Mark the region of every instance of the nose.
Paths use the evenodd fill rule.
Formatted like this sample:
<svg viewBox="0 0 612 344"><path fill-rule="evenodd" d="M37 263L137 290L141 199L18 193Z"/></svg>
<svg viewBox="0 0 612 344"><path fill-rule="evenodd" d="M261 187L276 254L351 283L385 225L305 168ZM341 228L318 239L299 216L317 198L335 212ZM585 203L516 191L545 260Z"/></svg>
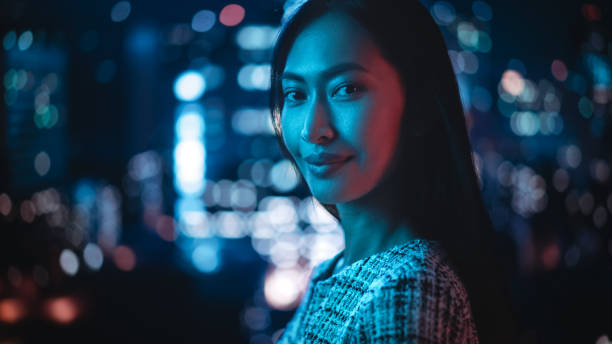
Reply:
<svg viewBox="0 0 612 344"><path fill-rule="evenodd" d="M304 141L319 144L324 144L332 140L335 136L335 132L331 125L330 116L330 112L327 104L316 99L314 99L313 103L307 113L301 133L301 137Z"/></svg>

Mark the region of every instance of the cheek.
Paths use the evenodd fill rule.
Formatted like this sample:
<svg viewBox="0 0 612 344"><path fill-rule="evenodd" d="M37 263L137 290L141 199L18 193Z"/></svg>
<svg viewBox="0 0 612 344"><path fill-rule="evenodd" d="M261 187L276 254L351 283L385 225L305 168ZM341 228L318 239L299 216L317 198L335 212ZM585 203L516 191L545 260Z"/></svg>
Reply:
<svg viewBox="0 0 612 344"><path fill-rule="evenodd" d="M353 128L353 133L358 134L357 139L360 143L361 148L366 154L370 164L384 163L393 152L397 141L401 121L403 106L399 99L394 99L388 95L384 96L379 93L374 96L368 104L364 107L358 116L359 120L355 121L358 127Z"/></svg>
<svg viewBox="0 0 612 344"><path fill-rule="evenodd" d="M291 154L294 158L297 152L299 136L300 131L298 128L297 121L294 120L295 116L291 116L290 114L287 114L283 111L280 122L282 133L283 142Z"/></svg>

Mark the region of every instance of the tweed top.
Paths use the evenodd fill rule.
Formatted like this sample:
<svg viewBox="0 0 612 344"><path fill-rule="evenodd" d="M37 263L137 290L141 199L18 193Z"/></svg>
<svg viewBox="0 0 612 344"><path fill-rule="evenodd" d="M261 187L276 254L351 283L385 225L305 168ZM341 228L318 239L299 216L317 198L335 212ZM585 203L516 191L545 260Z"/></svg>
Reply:
<svg viewBox="0 0 612 344"><path fill-rule="evenodd" d="M445 254L437 242L415 239L357 261L334 274L334 267L343 255L343 251L314 268L306 291L293 317L288 324L276 344L303 343L479 343L466 290L458 277L444 259Z"/></svg>

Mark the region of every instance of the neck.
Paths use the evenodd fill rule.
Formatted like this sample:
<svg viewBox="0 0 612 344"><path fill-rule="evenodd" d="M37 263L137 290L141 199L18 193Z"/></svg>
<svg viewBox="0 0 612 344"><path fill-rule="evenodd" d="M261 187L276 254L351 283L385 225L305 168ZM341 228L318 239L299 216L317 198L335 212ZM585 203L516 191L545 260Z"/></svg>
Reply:
<svg viewBox="0 0 612 344"><path fill-rule="evenodd" d="M342 226L344 233L345 242L344 259L344 266L349 265L359 260L369 256L386 250L400 244L404 243L417 237L414 230L407 222L393 217L388 210L384 210L385 207L377 207L373 205L374 203L359 201L355 201L336 205L342 222Z"/></svg>

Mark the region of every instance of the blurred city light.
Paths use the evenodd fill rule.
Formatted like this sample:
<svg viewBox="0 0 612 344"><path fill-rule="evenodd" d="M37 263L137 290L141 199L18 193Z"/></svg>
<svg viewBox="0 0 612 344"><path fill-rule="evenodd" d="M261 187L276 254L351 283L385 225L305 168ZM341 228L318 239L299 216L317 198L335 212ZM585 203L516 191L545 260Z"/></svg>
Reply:
<svg viewBox="0 0 612 344"><path fill-rule="evenodd" d="M456 13L453 5L445 1L438 1L432 5L431 10L432 15L438 24L443 25L448 25L452 23L456 18Z"/></svg>
<svg viewBox="0 0 612 344"><path fill-rule="evenodd" d="M195 268L201 272L206 273L212 273L219 269L221 263L220 258L219 245L217 239L205 239L198 241L197 245L193 251L191 255L191 259L193 264Z"/></svg>
<svg viewBox="0 0 612 344"><path fill-rule="evenodd" d="M1 195L0 193L0 214L5 215L3 216L8 216L12 209L12 202L10 198L6 193L2 193Z"/></svg>
<svg viewBox="0 0 612 344"><path fill-rule="evenodd" d="M216 16L214 12L207 10L202 10L195 13L192 19L191 27L194 31L199 32L205 32L210 30L214 25L216 20Z"/></svg>
<svg viewBox="0 0 612 344"><path fill-rule="evenodd" d="M205 165L205 151L202 142L197 140L183 140L178 142L174 150L175 182L178 191L184 195L200 194L204 187Z"/></svg>
<svg viewBox="0 0 612 344"><path fill-rule="evenodd" d="M305 289L304 274L295 269L271 269L273 270L266 275L264 289L265 299L269 306L275 309L284 310L292 309L299 300L299 298Z"/></svg>
<svg viewBox="0 0 612 344"><path fill-rule="evenodd" d="M205 90L206 84L204 78L200 72L190 70L182 73L176 78L174 85L174 93L177 99L184 101L192 101L197 99L201 97Z"/></svg>
<svg viewBox="0 0 612 344"><path fill-rule="evenodd" d="M101 268L104 259L102 251L99 246L94 243L88 243L85 247L83 251L83 258L86 264L90 269L94 270L98 270Z"/></svg>
<svg viewBox="0 0 612 344"><path fill-rule="evenodd" d="M233 115L231 123L234 131L240 134L249 136L256 135L273 135L274 131L268 108L261 109L249 108L238 109Z"/></svg>
<svg viewBox="0 0 612 344"><path fill-rule="evenodd" d="M213 234L212 230L214 222L210 223L215 219L211 219L209 215L205 210L202 200L197 198L181 198L176 202L175 216L178 223L179 229L183 235L194 238L203 238L212 236Z"/></svg>
<svg viewBox="0 0 612 344"><path fill-rule="evenodd" d="M287 159L284 159L274 164L270 170L270 180L274 189L280 192L288 192L294 189L298 184L300 180L297 172L293 164Z"/></svg>
<svg viewBox="0 0 612 344"><path fill-rule="evenodd" d="M15 31L13 30L9 30L5 35L3 39L3 48L8 51L14 47L17 41L17 36Z"/></svg>
<svg viewBox="0 0 612 344"><path fill-rule="evenodd" d="M206 90L212 90L217 88L221 86L225 79L225 71L223 67L218 65L212 64L208 64L203 68L202 68L201 72L206 82Z"/></svg>
<svg viewBox="0 0 612 344"><path fill-rule="evenodd" d="M19 50L24 51L28 49L32 45L33 41L33 35L31 31L30 30L26 30L20 35L18 40L17 43Z"/></svg>
<svg viewBox="0 0 612 344"><path fill-rule="evenodd" d="M79 308L77 302L73 298L69 297L60 297L51 299L46 302L44 308L48 317L52 320L58 323L63 324L68 324L72 322L76 319L79 314Z"/></svg>
<svg viewBox="0 0 612 344"><path fill-rule="evenodd" d="M270 65L268 64L261 65L253 64L247 64L241 68L238 74L238 82L239 86L246 90L255 90L264 91L269 89L270 85Z"/></svg>
<svg viewBox="0 0 612 344"><path fill-rule="evenodd" d="M15 298L7 298L0 301L0 322L12 324L17 322L21 320L26 314L27 310L24 303L20 300Z"/></svg>
<svg viewBox="0 0 612 344"><path fill-rule="evenodd" d="M239 30L236 36L236 42L241 49L250 50L258 50L271 49L275 41L279 31L279 28L266 25L251 25L243 27Z"/></svg>
<svg viewBox="0 0 612 344"><path fill-rule="evenodd" d="M64 249L61 253L59 258L59 262L62 269L66 274L70 275L74 275L78 272L79 266L79 261L77 256L72 250L68 249Z"/></svg>
<svg viewBox="0 0 612 344"><path fill-rule="evenodd" d="M121 22L126 20L130 14L131 10L131 5L129 1L122 1L118 2L112 7L110 16L112 21L115 22Z"/></svg>
<svg viewBox="0 0 612 344"><path fill-rule="evenodd" d="M230 26L235 26L241 23L245 16L245 9L241 6L237 4L229 4L224 7L221 11L219 15L219 20L223 25Z"/></svg>
<svg viewBox="0 0 612 344"><path fill-rule="evenodd" d="M184 111L179 117L176 122L176 136L178 140L198 140L202 139L205 130L204 125L204 121L202 117L201 113L198 108L195 108L191 111Z"/></svg>
<svg viewBox="0 0 612 344"><path fill-rule="evenodd" d="M113 260L116 266L121 270L125 271L129 271L133 270L136 264L136 256L134 252L130 247L123 245L119 245L114 249L113 256Z"/></svg>

